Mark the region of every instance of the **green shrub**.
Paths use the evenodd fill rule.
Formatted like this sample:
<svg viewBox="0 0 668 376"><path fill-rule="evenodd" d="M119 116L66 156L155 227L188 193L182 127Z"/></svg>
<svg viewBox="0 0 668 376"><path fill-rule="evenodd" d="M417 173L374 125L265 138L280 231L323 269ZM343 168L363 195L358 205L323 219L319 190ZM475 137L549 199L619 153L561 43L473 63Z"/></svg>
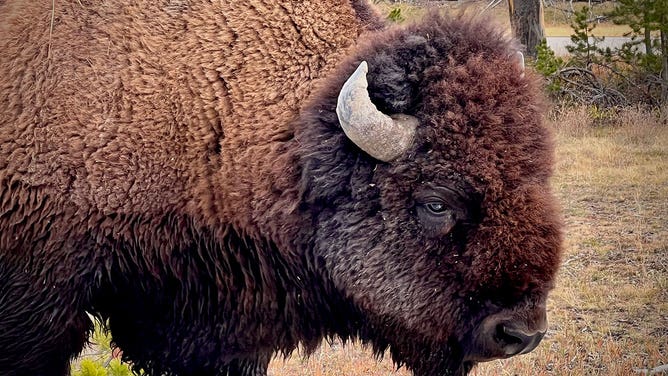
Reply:
<svg viewBox="0 0 668 376"><path fill-rule="evenodd" d="M391 21L399 23L404 21L405 19L406 18L402 15L402 11L401 8L396 7L398 8L393 8L390 12L387 17Z"/></svg>
<svg viewBox="0 0 668 376"><path fill-rule="evenodd" d="M108 376L130 376L133 374L132 373L127 365L123 363L118 359L114 359L109 363L108 372Z"/></svg>
<svg viewBox="0 0 668 376"><path fill-rule="evenodd" d="M550 94L557 95L561 89L560 83L556 76L560 69L564 66L564 62L562 58L556 56L554 52L547 44L546 39L544 39L537 45L537 55L534 64L536 71L545 77L547 81L547 89Z"/></svg>
<svg viewBox="0 0 668 376"><path fill-rule="evenodd" d="M108 376L108 373L104 366L102 362L91 360L93 359L83 359L79 364L78 370L72 371L72 376Z"/></svg>
<svg viewBox="0 0 668 376"><path fill-rule="evenodd" d="M133 374L128 364L123 363L118 359L112 359L111 336L102 323L96 322L94 331L91 335L90 340L92 344L94 354L84 355L79 361L75 361L72 367L71 376L132 376Z"/></svg>

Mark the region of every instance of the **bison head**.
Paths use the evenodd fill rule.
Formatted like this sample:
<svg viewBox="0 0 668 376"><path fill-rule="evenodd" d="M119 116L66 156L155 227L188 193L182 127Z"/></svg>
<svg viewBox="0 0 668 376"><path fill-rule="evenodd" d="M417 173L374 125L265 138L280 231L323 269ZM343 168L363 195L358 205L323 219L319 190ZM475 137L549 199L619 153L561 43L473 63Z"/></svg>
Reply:
<svg viewBox="0 0 668 376"><path fill-rule="evenodd" d="M552 166L552 148L549 133L542 124L540 87L530 73L525 76L513 42L484 20L431 18L417 25L376 35L341 67L338 78L328 82L308 108L303 126L296 135L302 147L303 201L314 222L312 261L325 271L325 278L356 311L348 314L353 326L351 334L372 342L378 352L389 347L395 362L404 363L418 375L465 374L477 362L526 353L536 347L546 330L546 296L552 286L559 260L561 226L548 183Z"/></svg>

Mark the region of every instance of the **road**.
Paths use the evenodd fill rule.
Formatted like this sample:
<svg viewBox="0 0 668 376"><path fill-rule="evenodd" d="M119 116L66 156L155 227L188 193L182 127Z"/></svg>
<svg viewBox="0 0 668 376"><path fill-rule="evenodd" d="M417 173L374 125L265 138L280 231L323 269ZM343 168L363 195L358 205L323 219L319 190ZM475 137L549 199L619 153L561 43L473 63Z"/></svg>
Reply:
<svg viewBox="0 0 668 376"><path fill-rule="evenodd" d="M573 44L570 39L570 37L547 37L547 43L550 48L554 51L556 55L561 56L567 55L566 45ZM597 43L597 46L604 48L609 47L612 49L621 47L625 42L629 42L631 39L627 37L605 37L604 41ZM644 52L644 45L639 45L639 49Z"/></svg>

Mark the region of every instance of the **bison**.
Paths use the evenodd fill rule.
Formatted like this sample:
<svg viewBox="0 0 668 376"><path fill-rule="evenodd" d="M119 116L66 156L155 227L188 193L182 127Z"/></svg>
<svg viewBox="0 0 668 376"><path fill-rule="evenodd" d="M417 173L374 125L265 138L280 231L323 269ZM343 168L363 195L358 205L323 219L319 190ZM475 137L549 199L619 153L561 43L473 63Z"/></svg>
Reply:
<svg viewBox="0 0 668 376"><path fill-rule="evenodd" d="M539 79L523 68L518 44L485 18L433 15L404 27L389 26L363 0L283 1L118 0L40 1L0 0L0 375L67 375L70 360L82 350L92 329L91 316L107 323L114 342L136 369L151 375L266 375L269 359L276 353L288 354L300 346L311 352L325 338L358 339L421 376L464 375L478 362L525 353L536 347L546 330L546 297L553 285L560 254L560 219L549 185L554 148L541 116L544 107Z"/></svg>

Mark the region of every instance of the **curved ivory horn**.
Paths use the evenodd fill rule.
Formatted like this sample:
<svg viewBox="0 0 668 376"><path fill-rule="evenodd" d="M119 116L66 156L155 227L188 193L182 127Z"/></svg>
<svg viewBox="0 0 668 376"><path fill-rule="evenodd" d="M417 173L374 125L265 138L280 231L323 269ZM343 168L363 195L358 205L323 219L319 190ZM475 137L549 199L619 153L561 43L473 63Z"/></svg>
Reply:
<svg viewBox="0 0 668 376"><path fill-rule="evenodd" d="M376 159L388 162L398 157L406 151L413 143L418 122L416 118L408 115L400 114L389 116L384 114L371 102L368 92L368 83L366 77L368 70L367 64L364 60L345 83L340 91L336 110L339 121L346 136L360 148Z"/></svg>

